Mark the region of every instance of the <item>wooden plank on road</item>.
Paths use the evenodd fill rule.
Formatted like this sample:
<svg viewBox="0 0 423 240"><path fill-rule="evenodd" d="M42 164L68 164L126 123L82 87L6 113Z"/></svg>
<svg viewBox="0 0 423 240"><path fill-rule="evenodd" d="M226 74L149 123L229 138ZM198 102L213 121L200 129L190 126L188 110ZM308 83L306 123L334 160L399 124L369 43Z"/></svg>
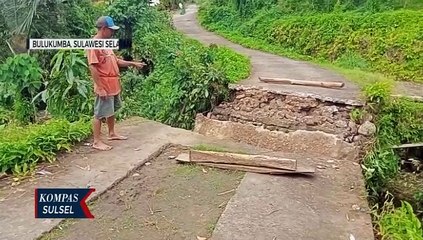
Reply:
<svg viewBox="0 0 423 240"><path fill-rule="evenodd" d="M343 82L339 82L319 81L297 80L293 79L280 78L260 77L259 76L259 80L266 83L280 84L299 85L308 86L312 86L328 88L341 88L345 85Z"/></svg>
<svg viewBox="0 0 423 240"><path fill-rule="evenodd" d="M293 159L280 158L261 155L253 155L222 152L202 151L192 150L187 153L182 153L175 159L181 163L190 163L217 168L223 169L243 171L267 174L274 174L278 175L283 174L304 174L315 173L315 168L309 167L297 167L297 161Z"/></svg>
<svg viewBox="0 0 423 240"><path fill-rule="evenodd" d="M296 170L297 166L297 161L293 159L280 158L261 155L252 155L223 152L203 151L191 150L191 154L190 161L192 162L215 163L219 163L240 165L258 167L266 167L279 169L290 170Z"/></svg>
<svg viewBox="0 0 423 240"><path fill-rule="evenodd" d="M311 168L298 168L294 171L290 170L285 170L272 168L260 167L246 166L242 165L228 164L206 163L197 163L200 165L218 168L222 169L233 170L251 172L265 174L279 175L288 174L306 174L315 173L315 169Z"/></svg>

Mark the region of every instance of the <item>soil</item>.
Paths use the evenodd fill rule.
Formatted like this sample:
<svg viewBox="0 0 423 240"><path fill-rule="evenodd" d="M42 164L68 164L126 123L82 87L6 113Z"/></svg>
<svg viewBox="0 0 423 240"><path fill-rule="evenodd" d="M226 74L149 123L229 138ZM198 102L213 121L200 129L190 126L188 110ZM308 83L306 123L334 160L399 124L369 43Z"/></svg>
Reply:
<svg viewBox="0 0 423 240"><path fill-rule="evenodd" d="M215 169L191 165L179 164L170 156L176 156L186 149L182 147L171 147L155 159L138 169L134 173L101 196L88 206L95 219L65 220L56 228L39 239L82 239L86 240L93 239L142 239L154 240L171 239L197 239L197 237L210 237L215 225L227 203L234 194L244 174L240 172Z"/></svg>

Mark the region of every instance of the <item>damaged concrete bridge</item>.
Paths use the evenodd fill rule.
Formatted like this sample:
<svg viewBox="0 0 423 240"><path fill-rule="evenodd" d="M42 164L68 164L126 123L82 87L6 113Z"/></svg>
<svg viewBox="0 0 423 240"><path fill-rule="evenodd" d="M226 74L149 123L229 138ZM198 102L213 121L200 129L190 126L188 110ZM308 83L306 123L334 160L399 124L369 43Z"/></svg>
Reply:
<svg viewBox="0 0 423 240"><path fill-rule="evenodd" d="M228 46L250 57L252 64L252 73L250 77L230 87L231 97L208 113L197 115L194 132L170 127L156 122L137 118L129 119L119 124L119 131L130 138L125 142L111 142L114 148L107 152L98 152L85 145L75 148L73 153L61 156L54 164L47 166L32 179L16 186L0 185L0 239L14 240L47 239L148 239L198 239L232 240L374 240L373 230L360 162L364 144L371 139L376 130L372 115L365 115L359 119L354 117L364 104L359 97L359 88L338 75L309 64L241 47L201 28L196 21L196 6L188 6L185 15L174 15L174 24L181 32L206 44L215 44ZM71 188L89 186L97 190L88 198L96 218L92 221L75 221L62 224L61 219L34 219L34 188L45 187ZM226 152L216 158L210 157L210 152L196 151L187 162L200 162L213 167L228 168L222 161L223 157L240 158L246 174L241 176L239 181L233 176L225 176L222 171L214 175L210 169L200 169L190 184L186 172L176 176L176 164L168 159L185 159L176 157L180 151L172 150L164 155L160 155L172 144L193 148L198 145L205 144L226 148ZM280 84L260 81L260 77L268 77L300 80L293 84ZM336 88L318 86L321 81L337 82ZM213 214L213 228L198 230L198 224L208 225ZM276 162L279 167L277 171L263 168L264 161L273 166ZM250 159L263 159L260 166L249 164ZM206 180L222 181L219 188ZM240 149L248 155L235 154ZM286 174L290 171L309 174ZM316 82L311 85L303 80ZM188 173L195 171L188 168Z"/></svg>
<svg viewBox="0 0 423 240"><path fill-rule="evenodd" d="M309 64L242 47L201 28L196 19L197 6L192 5L187 8L186 15L174 15L174 25L181 32L206 44L224 45L250 57L252 64L252 73L249 78L231 86L231 97L207 114L199 114L196 119L195 132L210 137L243 143L269 150L269 154L298 160L299 164L316 167L316 172L312 177L292 176L274 176L265 174L247 173L219 220L211 239L220 240L300 239L307 240L374 239L372 226L361 167L359 163L363 144L371 139L376 130L372 116L368 115L359 120L352 119L353 113L364 106L359 97L359 88L339 75ZM343 88L318 87L314 86L272 83L260 81L261 76L270 76L288 79L301 79L309 81L336 81Z"/></svg>

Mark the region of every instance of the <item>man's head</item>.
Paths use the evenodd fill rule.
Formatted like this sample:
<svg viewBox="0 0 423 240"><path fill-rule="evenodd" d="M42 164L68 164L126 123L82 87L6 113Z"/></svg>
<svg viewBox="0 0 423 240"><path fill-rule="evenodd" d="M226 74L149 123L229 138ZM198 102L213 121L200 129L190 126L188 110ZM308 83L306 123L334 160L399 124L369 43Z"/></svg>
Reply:
<svg viewBox="0 0 423 240"><path fill-rule="evenodd" d="M98 32L99 35L103 38L111 38L116 30L117 30L121 27L116 26L112 18L108 16L102 16L97 20L96 25Z"/></svg>

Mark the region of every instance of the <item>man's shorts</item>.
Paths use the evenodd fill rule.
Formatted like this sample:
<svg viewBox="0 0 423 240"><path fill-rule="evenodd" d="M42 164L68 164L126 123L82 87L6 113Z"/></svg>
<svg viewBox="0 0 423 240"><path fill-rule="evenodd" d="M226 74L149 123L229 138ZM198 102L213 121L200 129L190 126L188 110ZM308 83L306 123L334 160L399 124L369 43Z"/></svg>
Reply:
<svg viewBox="0 0 423 240"><path fill-rule="evenodd" d="M101 97L97 95L95 99L94 108L94 114L95 118L100 119L107 118L113 116L122 106L120 95Z"/></svg>

